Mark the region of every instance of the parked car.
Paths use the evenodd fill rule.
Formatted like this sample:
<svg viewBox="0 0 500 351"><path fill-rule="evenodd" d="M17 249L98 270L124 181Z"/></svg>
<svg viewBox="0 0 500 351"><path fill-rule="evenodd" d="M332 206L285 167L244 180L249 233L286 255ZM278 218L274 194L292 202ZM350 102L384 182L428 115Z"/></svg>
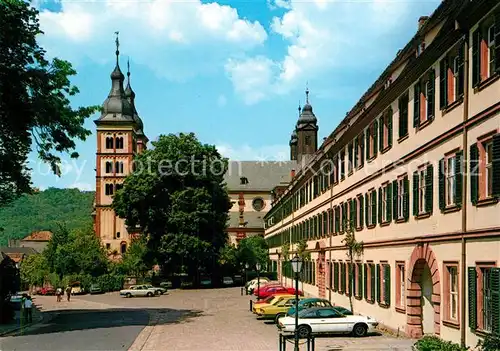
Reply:
<svg viewBox="0 0 500 351"><path fill-rule="evenodd" d="M90 287L89 292L91 295L94 294L100 294L104 293L104 292L98 284L92 284Z"/></svg>
<svg viewBox="0 0 500 351"><path fill-rule="evenodd" d="M299 311L298 325L297 332L300 338L305 338L312 334L329 333L351 333L355 336L360 337L365 336L368 332L373 332L378 324L376 320L366 316L356 315L344 315L332 307L316 307ZM295 333L295 317L287 316L278 319L278 328L285 333Z"/></svg>
<svg viewBox="0 0 500 351"><path fill-rule="evenodd" d="M234 284L239 285L241 285L243 282L242 276L240 275L234 275L233 280L234 280Z"/></svg>
<svg viewBox="0 0 500 351"><path fill-rule="evenodd" d="M212 281L211 278L205 277L200 280L200 286L204 288L210 287L212 285Z"/></svg>
<svg viewBox="0 0 500 351"><path fill-rule="evenodd" d="M286 314L288 309L295 304L295 296L287 296L285 297L281 297L276 303L269 305L264 305L261 307L257 308L257 314L260 318L265 319L272 319L277 322L279 318Z"/></svg>
<svg viewBox="0 0 500 351"><path fill-rule="evenodd" d="M295 294L295 288L288 288L281 286L277 286L279 287L270 287L266 289L261 289L261 291L258 290L253 293L259 298L264 298L270 295L277 294L275 293L285 292L291 294ZM301 297L303 294L303 292L299 290L298 293Z"/></svg>
<svg viewBox="0 0 500 351"><path fill-rule="evenodd" d="M257 313L257 309L267 306L275 304L280 300L283 298L288 297L292 297L295 295L285 294L275 294L277 295L272 295L263 300L254 302L252 305L252 309L253 313Z"/></svg>
<svg viewBox="0 0 500 351"><path fill-rule="evenodd" d="M320 298L309 298L299 301L298 308L299 312L300 311L304 309L315 307L332 307L332 305L329 300L324 299ZM294 305L287 311L286 315L291 316L295 315L295 305ZM342 311L339 312L343 313Z"/></svg>
<svg viewBox="0 0 500 351"><path fill-rule="evenodd" d="M151 297L155 296L155 290L147 288L145 285L134 285L127 289L120 290L120 296L124 296L130 298L130 297L143 296Z"/></svg>
<svg viewBox="0 0 500 351"><path fill-rule="evenodd" d="M71 288L71 294L74 295L80 295L85 294L85 290L84 289L81 285L80 282L74 282L70 284Z"/></svg>
<svg viewBox="0 0 500 351"><path fill-rule="evenodd" d="M167 289L172 289L173 285L171 281L164 281L164 282L159 283L160 287Z"/></svg>
<svg viewBox="0 0 500 351"><path fill-rule="evenodd" d="M55 295L55 289L51 288L44 287L37 290L36 293L38 295Z"/></svg>
<svg viewBox="0 0 500 351"><path fill-rule="evenodd" d="M251 280L245 284L245 287L250 294L253 293L254 289L256 289L258 285L259 282L260 284L260 286L266 285L271 281L266 277L260 277L260 279L255 278Z"/></svg>
<svg viewBox="0 0 500 351"><path fill-rule="evenodd" d="M167 289L162 287L155 287L151 285L143 285L146 287L155 291L155 294L160 295L162 295L167 292Z"/></svg>
<svg viewBox="0 0 500 351"><path fill-rule="evenodd" d="M224 286L230 286L234 285L234 281L233 281L232 277L230 277L226 276L228 277L223 277L223 278L222 282Z"/></svg>
<svg viewBox="0 0 500 351"><path fill-rule="evenodd" d="M257 285L255 285L255 288L248 292L256 295L256 291L261 290L265 290L272 287L283 287L283 285L279 283L271 282L267 282L264 284L260 283L260 287Z"/></svg>

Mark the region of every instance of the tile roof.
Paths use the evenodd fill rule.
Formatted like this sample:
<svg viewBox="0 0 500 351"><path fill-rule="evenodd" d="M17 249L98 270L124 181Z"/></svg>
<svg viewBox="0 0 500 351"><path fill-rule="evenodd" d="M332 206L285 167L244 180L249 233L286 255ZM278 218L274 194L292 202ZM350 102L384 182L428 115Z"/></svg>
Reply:
<svg viewBox="0 0 500 351"><path fill-rule="evenodd" d="M28 247L0 247L0 251L8 255L13 254L36 254L37 252L34 248Z"/></svg>
<svg viewBox="0 0 500 351"><path fill-rule="evenodd" d="M21 240L22 241L50 241L50 240L52 236L52 232L50 231L34 231L28 236Z"/></svg>
<svg viewBox="0 0 500 351"><path fill-rule="evenodd" d="M260 228L264 229L264 220L265 212L252 212L244 212L243 216L244 220L247 224L244 228ZM239 228L239 212L230 212L229 214L228 227L231 228Z"/></svg>
<svg viewBox="0 0 500 351"><path fill-rule="evenodd" d="M292 169L297 170L297 163L294 161L229 161L228 170L224 176L225 181L229 191L241 190L270 191L276 186L282 183L289 183L291 179L291 175L290 174ZM247 178L248 182L247 184L242 184L241 177Z"/></svg>

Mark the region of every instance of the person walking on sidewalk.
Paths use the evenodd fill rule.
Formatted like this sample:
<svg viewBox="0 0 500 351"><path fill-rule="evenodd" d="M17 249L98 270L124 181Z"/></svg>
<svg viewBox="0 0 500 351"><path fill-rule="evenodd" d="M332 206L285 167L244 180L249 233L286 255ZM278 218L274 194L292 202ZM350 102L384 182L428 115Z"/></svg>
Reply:
<svg viewBox="0 0 500 351"><path fill-rule="evenodd" d="M56 290L57 302L61 302L62 300L62 298L63 292L61 287L58 287Z"/></svg>
<svg viewBox="0 0 500 351"><path fill-rule="evenodd" d="M32 323L32 304L33 306L32 300L30 296L27 296L25 299L24 303L24 307L26 315L26 322L28 323Z"/></svg>
<svg viewBox="0 0 500 351"><path fill-rule="evenodd" d="M71 295L72 287L68 285L66 289L67 300L69 303Z"/></svg>

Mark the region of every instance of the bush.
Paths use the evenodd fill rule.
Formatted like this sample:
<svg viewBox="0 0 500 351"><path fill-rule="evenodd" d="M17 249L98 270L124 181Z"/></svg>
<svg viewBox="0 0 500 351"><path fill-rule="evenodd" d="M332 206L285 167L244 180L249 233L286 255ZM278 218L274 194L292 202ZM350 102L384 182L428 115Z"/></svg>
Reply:
<svg viewBox="0 0 500 351"><path fill-rule="evenodd" d="M425 336L416 342L413 347L413 350L418 351L465 351L469 348L463 348L458 344L453 343L449 341L445 341L435 336Z"/></svg>
<svg viewBox="0 0 500 351"><path fill-rule="evenodd" d="M500 350L500 338L499 336L487 335L484 339L479 341L477 346L483 351L496 351Z"/></svg>
<svg viewBox="0 0 500 351"><path fill-rule="evenodd" d="M103 275L98 277L95 282L100 287L102 291L107 292L118 291L122 289L124 281L124 276L117 274L105 274Z"/></svg>

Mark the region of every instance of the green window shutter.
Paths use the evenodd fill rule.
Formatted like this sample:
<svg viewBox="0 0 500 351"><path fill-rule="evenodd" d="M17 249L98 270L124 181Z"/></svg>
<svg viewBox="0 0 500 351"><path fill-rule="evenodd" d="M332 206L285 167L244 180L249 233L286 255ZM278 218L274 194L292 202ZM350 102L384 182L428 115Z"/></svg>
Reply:
<svg viewBox="0 0 500 351"><path fill-rule="evenodd" d="M419 201L418 190L418 173L416 170L413 174L413 216L417 216L418 214Z"/></svg>
<svg viewBox="0 0 500 351"><path fill-rule="evenodd" d="M357 278L358 284L357 296L361 298L363 295L363 276L362 265L360 264L358 264L357 268L358 268L357 272L358 272Z"/></svg>
<svg viewBox="0 0 500 351"><path fill-rule="evenodd" d="M398 181L396 180L394 180L392 184L392 194L393 192L392 200L393 218L395 222L398 218L398 196Z"/></svg>
<svg viewBox="0 0 500 351"><path fill-rule="evenodd" d="M492 147L492 158L493 156L492 165L492 195L500 198L500 133L493 136ZM497 26L498 28L500 25L500 21Z"/></svg>
<svg viewBox="0 0 500 351"><path fill-rule="evenodd" d="M379 188L378 193L378 223L381 224L382 222L382 188Z"/></svg>
<svg viewBox="0 0 500 351"><path fill-rule="evenodd" d="M463 176L463 169L462 171L463 165L463 151L460 151L456 153L455 174L456 179L454 192L455 202L457 206L461 207L462 203L462 198Z"/></svg>
<svg viewBox="0 0 500 351"><path fill-rule="evenodd" d="M490 276L491 295L492 323L492 333L495 335L500 336L500 268L492 268Z"/></svg>
<svg viewBox="0 0 500 351"><path fill-rule="evenodd" d="M414 86L414 105L413 103L414 109L414 114L413 127L416 128L420 125L420 82L417 82Z"/></svg>
<svg viewBox="0 0 500 351"><path fill-rule="evenodd" d="M363 221L364 217L363 213L364 205L364 198L362 194L360 197L359 195L359 216L360 216L359 220L360 224L360 228L363 228L364 224Z"/></svg>
<svg viewBox="0 0 500 351"><path fill-rule="evenodd" d="M357 200L355 197L352 201L353 207L353 218L352 216L353 227L354 231L356 229L357 225L358 205Z"/></svg>
<svg viewBox="0 0 500 351"><path fill-rule="evenodd" d="M380 265L378 264L376 264L376 269L375 273L376 277L376 298L378 303L382 302L381 301L381 294L380 269Z"/></svg>
<svg viewBox="0 0 500 351"><path fill-rule="evenodd" d="M341 292L344 293L346 292L346 269L345 262L342 262L340 263L341 267L341 287Z"/></svg>
<svg viewBox="0 0 500 351"><path fill-rule="evenodd" d="M384 299L386 306L390 306L391 301L390 296L391 298L391 290L390 271L390 265L387 264L383 266L384 268Z"/></svg>
<svg viewBox="0 0 500 351"><path fill-rule="evenodd" d="M403 209L403 213L405 221L408 221L409 217L409 206L410 200L409 185L409 181L408 177L405 177L404 182L404 190Z"/></svg>
<svg viewBox="0 0 500 351"><path fill-rule="evenodd" d="M371 289L370 293L371 293L370 297L370 301L373 302L375 301L376 276L375 273L375 265L373 264L370 265L371 281Z"/></svg>
<svg viewBox="0 0 500 351"><path fill-rule="evenodd" d="M399 119L398 128L398 138L402 138L405 134L403 132L404 127L403 122L404 117L405 117L403 113L403 97L400 97L398 100Z"/></svg>
<svg viewBox="0 0 500 351"><path fill-rule="evenodd" d="M338 282L339 276L338 278L339 273L339 269L338 262L335 262L334 265L334 272L333 283L334 291L338 291Z"/></svg>
<svg viewBox="0 0 500 351"><path fill-rule="evenodd" d="M470 186L471 198L471 204L476 205L478 201L479 181L479 152L477 144L470 145L470 178L471 182Z"/></svg>
<svg viewBox="0 0 500 351"><path fill-rule="evenodd" d="M445 197L445 176L444 171L445 162L444 158L439 161L439 168L438 172L439 180L439 207L442 213L445 209L446 208Z"/></svg>
<svg viewBox="0 0 500 351"><path fill-rule="evenodd" d="M363 268L364 272L363 276L364 280L364 296L365 300L368 300L368 286L367 281L368 273L367 275L368 265L366 264L367 263L363 264Z"/></svg>
<svg viewBox="0 0 500 351"><path fill-rule="evenodd" d="M480 49L481 37L481 30L477 30L472 33L472 86L473 88L479 85L481 78L480 66L481 64L481 53Z"/></svg>
<svg viewBox="0 0 500 351"><path fill-rule="evenodd" d="M426 200L425 207L426 213L432 213L433 211L433 178L434 180L433 173L433 166L434 165L430 164L427 166L426 181L426 187L425 194Z"/></svg>
<svg viewBox="0 0 500 351"><path fill-rule="evenodd" d="M329 227L330 233L334 233L334 211L332 210L330 210L330 223Z"/></svg>
<svg viewBox="0 0 500 351"><path fill-rule="evenodd" d="M365 193L364 197L365 199L365 220L366 226L368 226L370 222L369 217L369 208L370 204L368 194L369 193Z"/></svg>
<svg viewBox="0 0 500 351"><path fill-rule="evenodd" d="M348 272L348 280L347 285L348 287L347 296L349 296L353 295L353 288L352 290L353 284L353 268L351 263L349 263L347 264Z"/></svg>
<svg viewBox="0 0 500 351"><path fill-rule="evenodd" d="M378 120L375 120L373 124L373 149L374 153L373 156L376 156L377 154L377 147L379 143L378 140ZM380 142L381 144L381 141Z"/></svg>
<svg viewBox="0 0 500 351"><path fill-rule="evenodd" d="M364 165L364 159L365 141L365 134L362 132L360 135L360 163L359 165L360 167Z"/></svg>
<svg viewBox="0 0 500 351"><path fill-rule="evenodd" d="M377 191L375 190L373 190L372 201L371 200L372 210L372 220L371 224L374 225L377 223L377 204L376 206L377 198Z"/></svg>
<svg viewBox="0 0 500 351"><path fill-rule="evenodd" d="M459 79L458 83L457 96L459 97L463 96L464 93L465 75L464 58L465 54L465 40L463 40L460 47L458 55L458 63L459 67L458 78Z"/></svg>
<svg viewBox="0 0 500 351"><path fill-rule="evenodd" d="M365 149L366 153L366 160L369 160L370 158L370 139L372 131L370 126L366 130L365 139L366 145Z"/></svg>
<svg viewBox="0 0 500 351"><path fill-rule="evenodd" d="M357 136L355 139L354 137L353 148L353 153L354 151L353 160L353 164L354 168L357 168L358 164L358 154L359 150L358 147L359 143L358 138Z"/></svg>
<svg viewBox="0 0 500 351"><path fill-rule="evenodd" d="M444 59L440 61L440 109L442 110L446 107L448 103L447 98L448 89L447 82L448 81L447 77L448 73L448 57L445 57Z"/></svg>
<svg viewBox="0 0 500 351"><path fill-rule="evenodd" d="M388 118L387 122L388 130L388 147L392 147L392 140L393 128L392 124L393 116L393 112L392 107L389 107L387 114L388 114L387 118Z"/></svg>
<svg viewBox="0 0 500 351"><path fill-rule="evenodd" d="M379 120L379 149L381 153L384 148L384 126L385 120L384 122L385 117L385 113L384 113Z"/></svg>
<svg viewBox="0 0 500 351"><path fill-rule="evenodd" d="M432 68L429 75L429 85L427 99L428 119L430 120L434 118L435 114L435 70L436 69Z"/></svg>
<svg viewBox="0 0 500 351"><path fill-rule="evenodd" d="M472 331L476 330L477 326L477 278L476 267L468 267L468 296L469 318L469 326Z"/></svg>
<svg viewBox="0 0 500 351"><path fill-rule="evenodd" d="M393 200L392 195L392 183L389 183L387 186L387 197L386 201L387 205L386 212L387 210L386 217L388 222L392 221L392 204Z"/></svg>

